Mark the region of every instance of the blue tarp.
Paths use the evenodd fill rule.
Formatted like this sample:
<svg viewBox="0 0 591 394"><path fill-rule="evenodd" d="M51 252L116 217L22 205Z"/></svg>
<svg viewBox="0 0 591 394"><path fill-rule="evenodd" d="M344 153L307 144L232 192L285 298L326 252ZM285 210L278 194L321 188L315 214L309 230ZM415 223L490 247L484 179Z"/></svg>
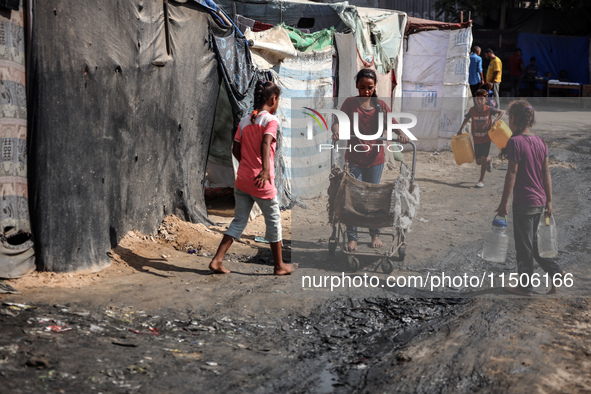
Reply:
<svg viewBox="0 0 591 394"><path fill-rule="evenodd" d="M536 64L539 70L538 76L544 76L549 70L552 79L558 79L561 70L566 70L569 81L584 84L589 84L589 37L576 37L520 33L518 37L518 47L522 49L522 55L525 67L529 64L532 56L536 58Z"/></svg>

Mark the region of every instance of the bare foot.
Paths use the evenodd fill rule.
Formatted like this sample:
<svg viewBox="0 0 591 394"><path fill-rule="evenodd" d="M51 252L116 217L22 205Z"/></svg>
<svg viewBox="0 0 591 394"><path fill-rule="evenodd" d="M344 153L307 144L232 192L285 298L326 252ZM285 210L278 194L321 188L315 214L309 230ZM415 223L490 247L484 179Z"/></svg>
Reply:
<svg viewBox="0 0 591 394"><path fill-rule="evenodd" d="M380 239L378 235L376 235L372 237L372 248L379 248L383 247L383 244Z"/></svg>
<svg viewBox="0 0 591 394"><path fill-rule="evenodd" d="M356 251L357 251L357 241L352 240L347 244L347 248L349 252Z"/></svg>
<svg viewBox="0 0 591 394"><path fill-rule="evenodd" d="M231 271L227 269L223 266L222 261L218 261L212 260L209 265L209 269L215 273L227 274L231 272Z"/></svg>
<svg viewBox="0 0 591 394"><path fill-rule="evenodd" d="M554 282L552 279L552 284L551 288L546 294L550 295L553 294L557 294L557 288L554 284ZM563 279L566 274L566 271L562 271L560 274Z"/></svg>
<svg viewBox="0 0 591 394"><path fill-rule="evenodd" d="M289 264L282 263L280 267L280 268L274 270L274 275L282 276L283 275L288 275L290 274L298 268L298 264L297 263L293 263Z"/></svg>

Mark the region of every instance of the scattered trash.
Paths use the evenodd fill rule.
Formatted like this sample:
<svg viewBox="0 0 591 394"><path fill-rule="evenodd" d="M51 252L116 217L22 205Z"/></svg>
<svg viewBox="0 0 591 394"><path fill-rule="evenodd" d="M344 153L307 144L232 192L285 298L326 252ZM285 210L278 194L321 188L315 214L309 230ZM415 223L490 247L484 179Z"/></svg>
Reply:
<svg viewBox="0 0 591 394"><path fill-rule="evenodd" d="M132 329L130 327L129 331L136 334L155 335L160 335L159 330L159 329L151 327L148 328L150 332L151 333L143 332L138 331L140 330Z"/></svg>
<svg viewBox="0 0 591 394"><path fill-rule="evenodd" d="M190 254L197 254L198 252L198 250L196 249L189 249L188 252Z"/></svg>
<svg viewBox="0 0 591 394"><path fill-rule="evenodd" d="M104 330L104 328L94 324L91 324L90 327L90 331L93 332L103 332Z"/></svg>
<svg viewBox="0 0 591 394"><path fill-rule="evenodd" d="M150 367L147 365L144 367L139 366L135 365L130 365L132 366L128 366L127 369L130 373L130 374L134 374L138 373L143 374L148 374L149 371L148 371Z"/></svg>
<svg viewBox="0 0 591 394"><path fill-rule="evenodd" d="M8 309L1 309L0 311L0 315L2 315L10 317L15 317L19 314L14 312L13 312Z"/></svg>
<svg viewBox="0 0 591 394"><path fill-rule="evenodd" d="M0 281L0 294L20 294L22 293L11 286L6 283L5 281L1 280Z"/></svg>
<svg viewBox="0 0 591 394"><path fill-rule="evenodd" d="M205 363L209 366L218 366L218 363L210 361L209 361Z"/></svg>
<svg viewBox="0 0 591 394"><path fill-rule="evenodd" d="M73 329L70 327L68 327L56 325L51 325L44 328L48 331L50 331L58 333L70 331Z"/></svg>
<svg viewBox="0 0 591 394"><path fill-rule="evenodd" d="M119 340L113 340L111 343L118 346L129 347L137 347L137 344L130 342Z"/></svg>
<svg viewBox="0 0 591 394"><path fill-rule="evenodd" d="M422 223L427 223L430 221L428 220L423 218L419 218L418 221Z"/></svg>
<svg viewBox="0 0 591 394"><path fill-rule="evenodd" d="M160 330L152 327L149 327L149 330L155 335L160 335L160 333L158 331Z"/></svg>
<svg viewBox="0 0 591 394"><path fill-rule="evenodd" d="M9 309L18 311L23 310L35 309L37 307L24 304L8 302L3 302L3 306L4 305L9 307Z"/></svg>
<svg viewBox="0 0 591 394"><path fill-rule="evenodd" d="M270 242L267 240L263 237L259 236L255 236L254 241L257 242L264 243L268 244Z"/></svg>
<svg viewBox="0 0 591 394"><path fill-rule="evenodd" d="M185 360L200 360L202 356L201 353L194 352L190 353L180 351L176 350L178 351L171 351L172 354L175 358Z"/></svg>

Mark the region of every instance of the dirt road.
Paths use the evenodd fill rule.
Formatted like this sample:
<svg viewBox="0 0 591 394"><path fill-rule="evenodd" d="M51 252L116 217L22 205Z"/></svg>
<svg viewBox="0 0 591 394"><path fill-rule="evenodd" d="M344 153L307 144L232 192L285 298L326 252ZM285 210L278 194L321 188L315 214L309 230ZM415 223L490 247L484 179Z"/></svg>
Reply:
<svg viewBox="0 0 591 394"><path fill-rule="evenodd" d="M261 217L248 227L242 243L234 244L226 264L234 272L229 275L211 275L206 267L232 214L222 208L216 210L218 226L208 228L168 218L156 235L130 233L112 253L114 265L103 272L88 274L36 273L30 277L6 282L22 293L0 295L0 358L1 392L112 393L211 392L215 391L268 392L587 392L591 391L591 352L589 291L591 246L588 236L591 225L591 114L578 106L556 111L556 107L538 107L536 132L547 140L552 166L555 216L559 226L559 264L573 276L573 286L552 297L544 295L546 287L542 285L531 300L502 294L494 285L476 289L469 286L450 286L433 293L404 288L307 289L301 290L302 275L341 275L340 258L329 260L326 249L331 230L326 217L326 200L307 201L308 209L283 212L286 232L285 258L294 260L306 256L298 276L274 278L268 245L254 241L265 233ZM421 205L408 238L407 254L390 275L398 277L419 276L441 272L452 275L508 274L515 271L514 250L503 264L485 263L478 255L502 191L505 173L499 160L494 161L498 168L486 176L484 189L472 188L479 175L475 164L455 166L451 152L420 152L415 180L421 189ZM291 236L290 215L306 215L311 223L305 238L315 243L298 250L298 235ZM374 275L384 284L387 276L370 268L354 275ZM397 174L388 171L383 179L393 179Z"/></svg>

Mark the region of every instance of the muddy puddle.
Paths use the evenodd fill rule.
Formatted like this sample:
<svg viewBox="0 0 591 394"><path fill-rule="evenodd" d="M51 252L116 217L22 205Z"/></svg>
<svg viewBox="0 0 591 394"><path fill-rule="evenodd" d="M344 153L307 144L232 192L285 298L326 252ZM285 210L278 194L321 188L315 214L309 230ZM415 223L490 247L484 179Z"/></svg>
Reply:
<svg viewBox="0 0 591 394"><path fill-rule="evenodd" d="M189 387L208 392L251 388L262 392L293 391L324 393L345 392L364 387L368 372L377 361L389 360L394 363L410 362L412 358L399 351L410 342L439 329L445 320L455 316L469 302L465 300L441 299L368 298L327 301L306 315L290 316L281 320L262 321L228 317L208 317L188 311L181 316L158 316L130 308L112 308L90 311L66 305L49 307L7 303L2 306L0 320L4 332L0 344L2 376L9 377L7 392L107 392L114 393L171 391L175 386ZM270 375L283 379L269 379ZM212 379L216 376L227 378Z"/></svg>

